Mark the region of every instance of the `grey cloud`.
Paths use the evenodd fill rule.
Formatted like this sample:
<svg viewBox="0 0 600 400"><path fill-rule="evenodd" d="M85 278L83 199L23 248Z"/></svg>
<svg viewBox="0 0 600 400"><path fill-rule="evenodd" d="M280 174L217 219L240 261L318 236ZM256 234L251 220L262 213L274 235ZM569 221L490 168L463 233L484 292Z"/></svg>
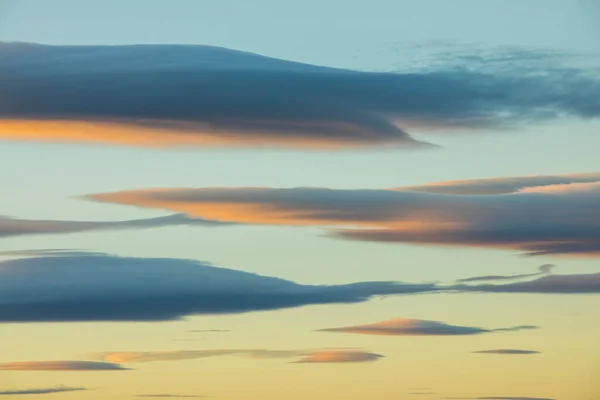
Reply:
<svg viewBox="0 0 600 400"><path fill-rule="evenodd" d="M207 46L162 45L114 46L50 46L22 43L1 43L0 48L0 77L4 83L0 103L0 116L7 120L109 123L157 132L163 141L177 134L192 142L195 136L208 136L239 146L296 146L308 143L346 145L419 144L405 130L425 131L442 128L446 130L472 128L497 129L562 117L593 118L600 116L600 103L596 95L600 90L600 83L592 71L555 65L556 58L546 57L542 63L538 54L536 73L528 72L531 60L527 52L514 52L512 62L500 70L490 71L443 67L426 71L402 73L380 73L343 70L285 61L243 52ZM0 135L13 139L33 138L22 131L6 129ZM128 140L124 137L94 137L82 138L94 142ZM127 144L148 145L148 136L138 135ZM61 140L60 131L47 131L49 139Z"/></svg>
<svg viewBox="0 0 600 400"><path fill-rule="evenodd" d="M190 218L183 214L176 214L167 216L152 218L121 221L79 221L57 220L37 220L14 218L4 216L0 216L0 238L29 235L64 234L94 231L119 230L130 229L144 229L175 226L217 226L228 225L221 222ZM50 250L47 253L55 251L57 252L65 250Z"/></svg>
<svg viewBox="0 0 600 400"><path fill-rule="evenodd" d="M139 394L141 395L136 395L135 397L156 398L203 398L208 396L200 395L188 395L168 394Z"/></svg>
<svg viewBox="0 0 600 400"><path fill-rule="evenodd" d="M541 352L532 350L514 349L493 349L491 350L486 350L474 351L473 353L484 354L488 354L509 355L529 355L538 354Z"/></svg>
<svg viewBox="0 0 600 400"><path fill-rule="evenodd" d="M444 399L453 400L556 400L558 399L550 398L528 397L447 397Z"/></svg>
<svg viewBox="0 0 600 400"><path fill-rule="evenodd" d="M362 302L379 295L424 293L441 290L430 284L406 284L398 282L362 282L344 285L321 286L317 285L302 285L286 280L218 267L191 260L161 258L138 258L103 255L65 257L53 256L0 261L0 322L120 321L156 321L175 320L196 314L240 313L265 310L273 310L307 305Z"/></svg>
<svg viewBox="0 0 600 400"><path fill-rule="evenodd" d="M517 192L524 188L556 185L576 183L591 183L600 181L600 173L594 172L590 173L549 175L537 175L514 177L474 179L439 182L422 185L398 187L397 190L404 191L412 191L443 194L468 195L491 195L512 193Z"/></svg>
<svg viewBox="0 0 600 400"><path fill-rule="evenodd" d="M129 369L115 363L90 361L30 361L26 362L15 362L0 364L0 370L25 371L104 371L127 370Z"/></svg>
<svg viewBox="0 0 600 400"><path fill-rule="evenodd" d="M453 288L459 291L468 291L498 293L522 293L555 294L587 294L600 293L600 273L592 273L590 274L572 274L550 275L541 277L531 281L521 282L499 285L484 284L476 285L454 285Z"/></svg>
<svg viewBox="0 0 600 400"><path fill-rule="evenodd" d="M483 281L513 281L513 280L537 277L545 275L550 274L555 265L551 264L545 264L539 267L539 272L537 273L524 274L512 275L491 275L471 277L467 278L459 279L455 282L462 283L467 283Z"/></svg>
<svg viewBox="0 0 600 400"><path fill-rule="evenodd" d="M318 331L327 332L336 332L360 334L375 335L404 336L446 336L473 335L487 333L507 331L516 331L534 329L539 328L535 326L518 326L506 328L491 329L476 327L452 325L437 321L399 318L371 324L334 328L321 329Z"/></svg>
<svg viewBox="0 0 600 400"><path fill-rule="evenodd" d="M456 195L385 189L378 189L274 188L206 188L134 190L90 195L89 200L188 213L194 217L237 223L326 227L333 237L352 240L423 245L477 247L517 251L526 256L550 255L600 257L600 182L528 187L515 193L492 195Z"/></svg>
<svg viewBox="0 0 600 400"><path fill-rule="evenodd" d="M59 386L52 388L32 389L12 390L0 391L0 395L10 395L8 396L17 395L22 395L43 394L48 394L65 392L82 391L89 390L89 389L78 387L73 387Z"/></svg>

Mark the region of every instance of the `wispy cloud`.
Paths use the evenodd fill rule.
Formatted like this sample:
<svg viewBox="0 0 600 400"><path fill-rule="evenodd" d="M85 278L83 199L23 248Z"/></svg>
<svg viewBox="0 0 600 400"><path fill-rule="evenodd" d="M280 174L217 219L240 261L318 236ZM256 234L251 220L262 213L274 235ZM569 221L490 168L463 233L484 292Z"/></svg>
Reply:
<svg viewBox="0 0 600 400"><path fill-rule="evenodd" d="M490 195L440 194L401 189L363 189L351 190L316 188L195 188L134 190L91 195L86 198L96 201L181 212L194 217L236 223L299 226L315 226L327 228L333 237L352 240L423 245L480 247L518 251L530 256L551 255L600 257L600 231L596 228L600 223L600 182L596 173L585 179L593 182L535 186L520 189L516 192ZM505 178L523 182L529 180L532 185L548 182L549 177L543 179L527 178ZM574 177L567 175L556 177L562 181L571 181Z"/></svg>
<svg viewBox="0 0 600 400"><path fill-rule="evenodd" d="M79 221L57 220L35 220L6 217L0 216L0 238L29 235L66 234L93 231L120 230L131 229L144 229L175 226L218 226L227 225L221 222L210 221L188 217L182 214L176 214L163 217L130 220L124 221Z"/></svg>
<svg viewBox="0 0 600 400"><path fill-rule="evenodd" d="M138 394L140 395L135 395L135 397L154 398L203 398L208 396L202 395L190 395L170 394Z"/></svg>
<svg viewBox="0 0 600 400"><path fill-rule="evenodd" d="M89 389L78 387L57 386L52 388L30 389L12 390L0 391L0 395L6 395L10 396L17 395L34 395L32 394L38 395L58 393L65 392L84 391Z"/></svg>
<svg viewBox="0 0 600 400"><path fill-rule="evenodd" d="M470 283L483 281L487 282L494 281L511 281L536 277L545 276L552 273L551 272L556 266L552 264L544 264L539 267L537 273L524 274L510 275L490 275L471 277L467 278L459 279L455 282L462 283Z"/></svg>
<svg viewBox="0 0 600 400"><path fill-rule="evenodd" d="M541 354L539 353L541 352L532 350L514 349L494 349L490 350L485 350L475 351L472 353L487 354L510 355L526 355Z"/></svg>
<svg viewBox="0 0 600 400"><path fill-rule="evenodd" d="M534 329L539 328L536 326L518 326L506 328L491 329L476 327L452 325L436 321L399 318L371 324L334 328L321 329L318 331L327 332L335 332L374 335L405 336L447 336L472 335L504 331L516 331Z"/></svg>
<svg viewBox="0 0 600 400"><path fill-rule="evenodd" d="M30 361L28 362L15 362L0 364L0 370L27 371L106 371L125 370L129 369L118 364L109 362L85 361Z"/></svg>
<svg viewBox="0 0 600 400"><path fill-rule="evenodd" d="M561 66L556 57L543 57L537 52L534 58L528 51L513 51L511 61L496 69L465 68L473 63L462 56L457 57L462 67L448 66L404 73L370 73L321 67L275 59L254 54L207 46L162 45L114 46L50 46L22 43L0 43L0 77L4 83L0 101L0 137L13 140L67 141L146 146L265 146L319 148L384 145L419 145L406 131L425 132L433 130L500 129L528 123L539 123L559 118L595 118L600 114L597 97L600 83L593 71ZM532 60L536 62L535 73L530 72Z"/></svg>
<svg viewBox="0 0 600 400"><path fill-rule="evenodd" d="M556 399L550 398L528 397L447 397L444 399L451 400L558 400Z"/></svg>
<svg viewBox="0 0 600 400"><path fill-rule="evenodd" d="M93 356L99 359L111 362L128 363L139 363L172 361L191 360L205 358L227 356L238 356L256 359L295 359L294 363L353 363L375 361L385 356L378 354L352 349L321 349L289 350L251 349L210 349L206 350L193 350L150 352L111 352L98 354Z"/></svg>

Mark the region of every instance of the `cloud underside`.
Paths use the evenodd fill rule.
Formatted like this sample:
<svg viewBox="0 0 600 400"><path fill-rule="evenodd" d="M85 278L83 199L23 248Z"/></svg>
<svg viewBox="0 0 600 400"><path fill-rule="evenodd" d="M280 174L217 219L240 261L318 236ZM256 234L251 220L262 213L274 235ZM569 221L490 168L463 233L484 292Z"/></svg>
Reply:
<svg viewBox="0 0 600 400"><path fill-rule="evenodd" d="M89 361L33 361L29 362L16 362L0 364L0 370L25 371L111 371L126 370L128 369L116 363Z"/></svg>
<svg viewBox="0 0 600 400"><path fill-rule="evenodd" d="M14 396L15 395L34 395L32 394L38 395L58 393L65 392L84 391L89 389L84 388L74 387L59 386L52 388L30 389L0 391L0 395Z"/></svg>
<svg viewBox="0 0 600 400"><path fill-rule="evenodd" d="M445 293L514 293L571 294L600 293L600 274L545 275L534 279L503 284L472 284L458 283L450 285L396 282L360 282L342 285L303 285L277 278L217 267L193 260L121 257L99 254L63 256L53 255L49 256L0 261L0 322L132 321L163 321L183 319L187 316L205 314L230 314L282 309L310 305L356 303L367 301L375 296Z"/></svg>
<svg viewBox="0 0 600 400"><path fill-rule="evenodd" d="M329 328L318 330L324 332L332 332L349 333L371 335L398 336L452 336L473 335L496 332L507 332L536 329L536 326L518 326L506 328L501 328L491 329L476 327L451 325L442 322L423 320L399 318L372 324L335 328Z"/></svg>
<svg viewBox="0 0 600 400"><path fill-rule="evenodd" d="M298 226L316 226L326 228L331 236L348 240L423 245L476 247L517 251L530 256L551 255L600 257L600 173L507 178L458 182L455 194L431 192L428 188L453 188L453 182L404 188L350 190L318 188L198 188L134 190L90 195L89 200L173 211L204 219L238 223ZM490 190L501 194L486 194Z"/></svg>
<svg viewBox="0 0 600 400"><path fill-rule="evenodd" d="M246 349L211 349L209 350L190 350L174 351L152 352L114 352L102 353L95 356L98 359L110 362L125 363L139 363L173 361L190 360L227 356L236 356L254 359L290 359L297 363L356 363L376 361L383 357L382 355L364 351L352 349L336 349L290 350Z"/></svg>
<svg viewBox="0 0 600 400"><path fill-rule="evenodd" d="M502 129L522 123L541 122L561 117L594 118L600 114L596 93L600 91L600 81L587 71L553 65L550 59L538 65L537 73L529 73L528 57L515 54L513 64L500 70L478 70L461 67L406 73L379 73L344 70L291 62L248 53L206 46L149 45L141 46L51 46L17 43L0 43L0 79L4 82L0 98L0 138L16 140L69 141L140 146L261 146L319 148L392 145L417 146L424 144L409 135L407 131L424 132L434 130Z"/></svg>

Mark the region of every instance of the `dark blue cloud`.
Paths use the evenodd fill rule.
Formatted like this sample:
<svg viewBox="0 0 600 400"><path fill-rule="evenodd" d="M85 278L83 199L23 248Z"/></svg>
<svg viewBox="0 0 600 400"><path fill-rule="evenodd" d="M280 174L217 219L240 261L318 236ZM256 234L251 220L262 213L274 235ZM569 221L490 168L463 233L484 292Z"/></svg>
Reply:
<svg viewBox="0 0 600 400"><path fill-rule="evenodd" d="M179 259L137 258L102 255L80 256L76 255L26 258L0 262L0 322L98 321L155 321L174 320L195 314L241 313L264 310L271 310L315 304L350 303L362 302L379 295L426 293L439 290L431 284L407 284L395 282L362 282L344 285L321 286L317 285L302 285L286 280L217 267L191 260Z"/></svg>
<svg viewBox="0 0 600 400"><path fill-rule="evenodd" d="M592 72L544 64L533 73L528 69L530 60L526 52L516 53L510 68L490 72L461 68L454 68L402 73L374 73L327 68L275 59L254 54L207 46L161 45L117 46L49 46L19 43L0 43L0 80L4 83L0 99L0 118L26 120L107 122L143 129L172 131L162 134L165 143L175 131L188 136L208 136L225 140L229 146L297 146L303 143L349 145L418 144L405 130L424 131L432 129L506 128L522 123L540 122L561 117L594 118L600 116L600 81ZM91 141L118 142L122 139L96 137L86 138ZM18 139L25 134L7 131L0 134ZM64 139L59 131L48 130L51 138ZM137 137L134 144L147 145L148 138Z"/></svg>

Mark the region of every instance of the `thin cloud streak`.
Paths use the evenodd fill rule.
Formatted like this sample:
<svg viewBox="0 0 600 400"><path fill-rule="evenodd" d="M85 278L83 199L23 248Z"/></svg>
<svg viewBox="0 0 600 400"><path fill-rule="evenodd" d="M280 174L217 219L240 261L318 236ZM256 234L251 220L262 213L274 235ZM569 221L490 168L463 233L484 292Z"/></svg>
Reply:
<svg viewBox="0 0 600 400"><path fill-rule="evenodd" d="M79 221L57 220L34 220L6 217L0 216L0 239L11 237L31 235L68 234L95 231L128 230L131 229L147 229L164 227L185 226L203 226L210 227L228 225L230 224L215 221L210 221L188 217L182 214L176 214L167 216L152 218L121 221Z"/></svg>
<svg viewBox="0 0 600 400"><path fill-rule="evenodd" d="M536 326L518 326L506 328L490 329L475 327L452 325L437 321L422 320L414 319L398 318L371 324L334 328L321 329L317 331L324 332L334 332L349 333L371 335L398 336L450 336L473 335L496 332L529 330L539 328Z"/></svg>
<svg viewBox="0 0 600 400"><path fill-rule="evenodd" d="M10 396L17 395L31 395L35 394L38 395L48 394L69 392L80 391L85 391L90 389L79 387L73 387L60 386L52 388L32 389L13 390L0 391L0 395L6 395Z"/></svg>
<svg viewBox="0 0 600 400"><path fill-rule="evenodd" d="M542 352L532 350L516 349L494 349L490 350L486 350L474 351L472 353L483 354L487 354L508 355L530 355L539 354Z"/></svg>
<svg viewBox="0 0 600 400"><path fill-rule="evenodd" d="M193 350L150 352L112 352L96 354L92 357L109 362L128 363L140 363L174 361L191 360L215 357L230 356L237 356L254 359L296 359L295 363L356 363L377 361L385 356L382 355L358 350L344 349L324 349L302 350L280 350L258 349L211 349L207 350Z"/></svg>
<svg viewBox="0 0 600 400"><path fill-rule="evenodd" d="M15 362L0 364L0 370L23 371L112 371L129 370L119 364L108 362L84 361L30 361L28 362Z"/></svg>

